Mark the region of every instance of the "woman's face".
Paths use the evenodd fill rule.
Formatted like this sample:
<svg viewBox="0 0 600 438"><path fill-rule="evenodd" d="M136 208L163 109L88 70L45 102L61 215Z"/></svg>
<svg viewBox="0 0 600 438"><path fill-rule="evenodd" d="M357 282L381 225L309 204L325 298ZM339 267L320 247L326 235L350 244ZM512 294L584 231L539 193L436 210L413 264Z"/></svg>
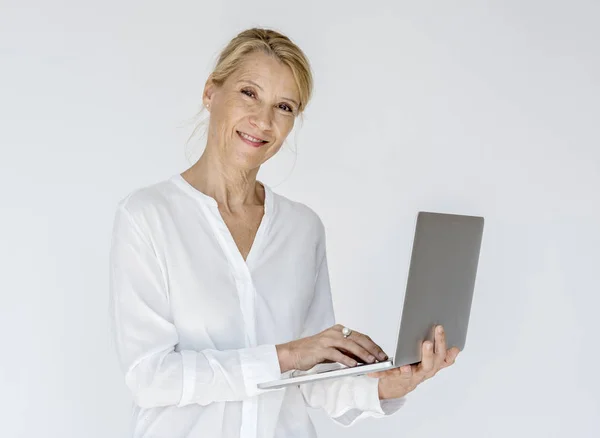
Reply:
<svg viewBox="0 0 600 438"><path fill-rule="evenodd" d="M248 55L240 66L226 81L220 88L208 80L204 92L204 104L210 106L209 147L214 147L225 164L232 165L242 170L256 169L274 155L279 149L294 125L295 118L298 113L299 93L291 71L288 67L269 55L260 52Z"/></svg>

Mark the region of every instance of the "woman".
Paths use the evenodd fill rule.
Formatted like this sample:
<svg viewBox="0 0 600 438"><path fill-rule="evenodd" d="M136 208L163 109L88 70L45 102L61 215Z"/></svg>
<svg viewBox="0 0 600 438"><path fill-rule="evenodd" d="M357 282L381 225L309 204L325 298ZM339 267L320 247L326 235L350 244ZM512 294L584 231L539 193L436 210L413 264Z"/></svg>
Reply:
<svg viewBox="0 0 600 438"><path fill-rule="evenodd" d="M257 383L272 380L293 369L306 370L321 362L335 361L353 367L357 360L371 363L387 356L369 337L355 331L345 338L340 325L335 325L328 275L324 227L318 216L306 206L277 194L255 178L261 165L276 154L311 97L312 78L308 61L302 51L286 37L272 30L253 29L240 33L223 51L204 88L203 100L210 117L205 153L191 168L157 184L135 190L120 201L115 216L110 257L111 320L119 359L134 400L133 437L287 437L315 437L316 433L307 412L307 406L324 409L336 422L347 426L364 417L389 415L399 409L406 394L424 380L455 361L457 349L446 350L443 332L436 333L435 344L424 342L422 364L364 376L342 378L268 391L257 389Z"/></svg>

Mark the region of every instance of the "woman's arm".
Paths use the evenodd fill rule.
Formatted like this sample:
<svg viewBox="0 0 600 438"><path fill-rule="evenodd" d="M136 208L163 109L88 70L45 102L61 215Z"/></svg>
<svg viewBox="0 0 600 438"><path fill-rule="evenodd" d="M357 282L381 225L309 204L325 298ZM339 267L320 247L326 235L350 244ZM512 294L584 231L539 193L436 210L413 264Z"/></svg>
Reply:
<svg viewBox="0 0 600 438"><path fill-rule="evenodd" d="M378 379L364 375L339 378L300 385L306 404L311 407L324 409L326 413L341 425L348 426L365 417L379 417L396 412L405 403L405 398L383 400L379 400ZM325 243L325 236L323 228L320 246L321 260L315 281L315 291L306 322L302 337L313 335L335 324L335 318L332 301Z"/></svg>
<svg viewBox="0 0 600 438"><path fill-rule="evenodd" d="M115 214L110 254L110 321L117 353L128 386L136 403L143 408L172 405L183 406L194 403L204 405L220 401L238 401L266 391L257 388L256 383L278 379L281 374L275 345L264 345L236 350L175 351L175 346L179 341L170 310L169 300L162 271L150 242L121 202Z"/></svg>

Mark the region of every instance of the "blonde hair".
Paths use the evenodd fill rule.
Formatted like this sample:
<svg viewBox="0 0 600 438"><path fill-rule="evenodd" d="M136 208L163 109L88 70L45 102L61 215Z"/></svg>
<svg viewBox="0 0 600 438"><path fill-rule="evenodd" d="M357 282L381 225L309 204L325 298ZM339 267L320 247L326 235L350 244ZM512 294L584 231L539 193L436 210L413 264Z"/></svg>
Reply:
<svg viewBox="0 0 600 438"><path fill-rule="evenodd" d="M302 50L286 36L275 30L264 28L252 28L243 31L233 38L221 52L210 77L217 86L221 86L240 66L248 54L260 51L275 58L290 68L298 89L300 101L297 114L301 116L311 98L313 90L313 77L309 61ZM195 135L202 122L200 122L194 129L187 142ZM204 109L203 105L197 115L201 114Z"/></svg>

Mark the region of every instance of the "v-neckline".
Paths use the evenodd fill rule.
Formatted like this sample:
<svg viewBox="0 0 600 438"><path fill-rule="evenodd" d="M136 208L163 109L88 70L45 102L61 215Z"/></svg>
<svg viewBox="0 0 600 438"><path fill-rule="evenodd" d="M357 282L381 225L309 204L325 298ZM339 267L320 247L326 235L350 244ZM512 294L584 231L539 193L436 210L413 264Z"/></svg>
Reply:
<svg viewBox="0 0 600 438"><path fill-rule="evenodd" d="M218 208L218 203L216 209L216 214L220 220L227 230L226 237L231 247L234 248L244 264L248 265L249 262L254 249L260 241L261 235L261 229L264 228L267 207L263 204L263 213L258 227L250 245L248 252L245 259L235 239L224 218L222 212ZM266 190L265 188L265 205L266 203Z"/></svg>
<svg viewBox="0 0 600 438"><path fill-rule="evenodd" d="M233 256L232 262L248 271L258 247L262 244L264 234L269 222L272 206L272 193L269 187L261 181L256 181L263 186L264 192L264 211L256 233L245 260L239 249L231 232L227 226L219 209L217 201L212 197L202 192L190 184L180 173L174 175L174 179L180 182L186 188L189 193L202 200L211 207L215 223L220 235L226 242L229 251L226 251L228 258Z"/></svg>

